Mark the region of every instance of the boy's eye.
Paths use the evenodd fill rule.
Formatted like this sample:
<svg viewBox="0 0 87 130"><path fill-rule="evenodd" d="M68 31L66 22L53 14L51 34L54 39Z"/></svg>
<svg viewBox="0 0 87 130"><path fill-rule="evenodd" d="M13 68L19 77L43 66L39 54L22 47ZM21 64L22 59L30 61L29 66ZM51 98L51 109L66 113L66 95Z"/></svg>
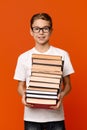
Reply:
<svg viewBox="0 0 87 130"><path fill-rule="evenodd" d="M36 30L39 30L39 27L35 27L32 29Z"/></svg>
<svg viewBox="0 0 87 130"><path fill-rule="evenodd" d="M46 30L49 30L49 27L45 27L42 29Z"/></svg>

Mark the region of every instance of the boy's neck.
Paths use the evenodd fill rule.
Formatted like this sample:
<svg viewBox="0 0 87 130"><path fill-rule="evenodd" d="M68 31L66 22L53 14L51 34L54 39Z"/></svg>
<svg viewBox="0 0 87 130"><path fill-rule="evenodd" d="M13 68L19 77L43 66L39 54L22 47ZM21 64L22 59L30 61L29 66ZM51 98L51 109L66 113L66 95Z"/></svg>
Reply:
<svg viewBox="0 0 87 130"><path fill-rule="evenodd" d="M47 52L50 47L50 44L46 44L44 45L36 45L35 48L36 50L42 53L46 52L46 50Z"/></svg>

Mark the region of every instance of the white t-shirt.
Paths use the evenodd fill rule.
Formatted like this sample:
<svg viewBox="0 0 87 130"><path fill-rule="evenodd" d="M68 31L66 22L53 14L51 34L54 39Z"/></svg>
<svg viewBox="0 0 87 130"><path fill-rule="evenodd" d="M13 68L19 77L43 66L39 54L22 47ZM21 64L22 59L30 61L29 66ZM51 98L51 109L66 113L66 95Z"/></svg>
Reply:
<svg viewBox="0 0 87 130"><path fill-rule="evenodd" d="M29 86L29 82L31 73L32 61L32 54L40 54L55 55L62 56L62 60L64 60L63 75L63 77L67 75L69 75L75 72L74 71L74 70L71 63L69 56L67 52L61 49L51 46L50 47L45 53L41 53L39 52L34 48L33 48L30 50L22 54L18 57L17 65L15 70L14 79L17 80L22 81L26 81L26 86ZM24 115L24 120L27 121L41 122L45 122L56 121L64 120L64 114L63 107L62 104L59 110L44 109L40 108L42 109L36 108L30 108L25 106Z"/></svg>

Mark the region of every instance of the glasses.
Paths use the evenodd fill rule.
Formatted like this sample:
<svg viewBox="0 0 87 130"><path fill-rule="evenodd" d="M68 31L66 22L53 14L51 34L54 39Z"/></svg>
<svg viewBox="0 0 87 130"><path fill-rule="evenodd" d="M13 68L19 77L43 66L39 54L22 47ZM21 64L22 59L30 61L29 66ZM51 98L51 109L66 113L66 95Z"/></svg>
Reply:
<svg viewBox="0 0 87 130"><path fill-rule="evenodd" d="M42 30L43 33L48 33L50 31L51 27L47 26L46 26L42 28L35 26L36 27L32 27L32 31L35 33L38 33Z"/></svg>

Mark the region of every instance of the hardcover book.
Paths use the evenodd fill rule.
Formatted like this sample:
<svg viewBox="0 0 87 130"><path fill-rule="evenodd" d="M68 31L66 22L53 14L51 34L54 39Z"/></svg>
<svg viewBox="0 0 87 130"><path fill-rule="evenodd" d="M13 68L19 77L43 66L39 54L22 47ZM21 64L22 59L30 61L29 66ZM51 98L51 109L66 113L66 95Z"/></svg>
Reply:
<svg viewBox="0 0 87 130"><path fill-rule="evenodd" d="M32 54L32 60L33 58L38 59L45 59L45 60L49 59L56 60L62 60L62 56L51 55L39 54Z"/></svg>
<svg viewBox="0 0 87 130"><path fill-rule="evenodd" d="M48 92L55 92L59 91L59 89L51 88L40 87L39 89L39 87L35 87L29 86L26 90L26 91L29 90L37 91Z"/></svg>
<svg viewBox="0 0 87 130"><path fill-rule="evenodd" d="M57 95L58 93L58 91L52 92L54 91L45 91L37 90L33 90L27 89L26 92L26 94L36 94L40 95L38 94L47 95Z"/></svg>
<svg viewBox="0 0 87 130"><path fill-rule="evenodd" d="M59 100L52 99L54 100L50 99L44 99L30 98L26 98L26 102L29 104L32 104L33 106L33 108L40 108L44 109L42 108L47 109L52 109L49 107L53 106L57 106L56 105L58 101Z"/></svg>
<svg viewBox="0 0 87 130"><path fill-rule="evenodd" d="M44 82L39 82L35 81L37 82L33 81L35 82L31 81L29 83L29 87L27 88L32 87L38 88L36 87L41 88L45 88L49 89L47 88L55 89L59 89L60 85L61 84L56 83L58 84L54 83L50 83Z"/></svg>
<svg viewBox="0 0 87 130"><path fill-rule="evenodd" d="M30 81L36 82L34 81L39 82L52 83L58 84L61 83L61 79L60 78L56 79L58 78L54 78L44 77L32 76L30 77Z"/></svg>
<svg viewBox="0 0 87 130"><path fill-rule="evenodd" d="M49 65L58 66L63 64L63 61L61 60L51 60L47 59L49 60L41 59L33 59L32 63L33 61L33 64L38 64Z"/></svg>

